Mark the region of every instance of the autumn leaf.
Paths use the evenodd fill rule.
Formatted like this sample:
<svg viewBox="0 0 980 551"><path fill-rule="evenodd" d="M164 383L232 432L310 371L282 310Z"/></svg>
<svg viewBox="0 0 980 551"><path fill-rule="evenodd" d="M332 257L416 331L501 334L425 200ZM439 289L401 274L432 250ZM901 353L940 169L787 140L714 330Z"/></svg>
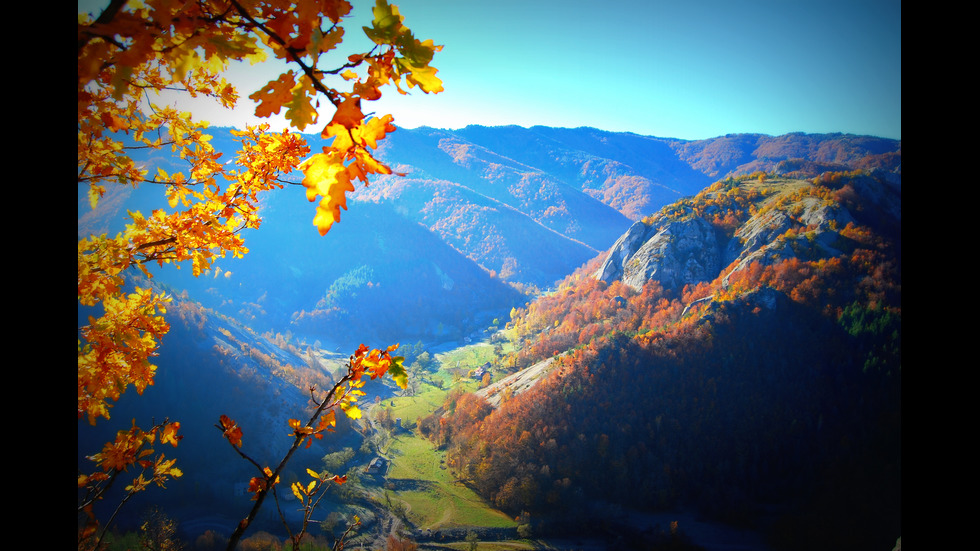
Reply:
<svg viewBox="0 0 980 551"><path fill-rule="evenodd" d="M127 121L122 118L118 115L113 113L101 113L101 119L104 125L111 131L115 132L120 130L127 129L129 125Z"/></svg>
<svg viewBox="0 0 980 551"><path fill-rule="evenodd" d="M353 405L348 405L344 410L346 415L351 419L360 419L362 416L362 412L357 406Z"/></svg>
<svg viewBox="0 0 980 551"><path fill-rule="evenodd" d="M161 435L161 443L169 443L175 447L179 444L177 443L184 437L181 435L177 435L177 432L180 428L180 422L174 422L166 425L163 429Z"/></svg>
<svg viewBox="0 0 980 551"><path fill-rule="evenodd" d="M317 432L320 433L324 431L333 431L333 429L336 425L336 417L335 410L330 409L321 416L318 422L317 428Z"/></svg>
<svg viewBox="0 0 980 551"><path fill-rule="evenodd" d="M318 205L314 223L317 227L321 235L325 235L336 221L340 221L340 208L347 209L346 193L355 190L343 164L332 155L318 153L305 162L301 167L305 175L302 184L307 188L307 198L312 202L318 195L323 197Z"/></svg>
<svg viewBox="0 0 980 551"><path fill-rule="evenodd" d="M248 492L252 493L252 499L253 501L258 499L258 494L266 488L266 479L258 477L252 477L249 482Z"/></svg>
<svg viewBox="0 0 980 551"><path fill-rule="evenodd" d="M305 496L303 494L303 490L302 485L298 482L294 482L291 486L292 493L300 502L304 501Z"/></svg>
<svg viewBox="0 0 980 551"><path fill-rule="evenodd" d="M263 467L263 471L267 478L272 478L273 474L272 470L268 467ZM279 479L278 475L274 481L273 481L272 485L278 484L279 480Z"/></svg>
<svg viewBox="0 0 980 551"><path fill-rule="evenodd" d="M329 125L339 124L348 129L358 127L365 117L361 111L360 106L360 99L355 97L351 97L346 99L337 106L337 109Z"/></svg>
<svg viewBox="0 0 980 551"><path fill-rule="evenodd" d="M382 117L373 117L358 128L357 135L361 143L373 149L377 149L377 142L384 139L388 133L394 132L396 128L393 123L393 118L390 114Z"/></svg>
<svg viewBox="0 0 980 551"><path fill-rule="evenodd" d="M427 67L433 59L435 53L442 50L443 46L437 45L430 39L424 41L420 41L408 34L406 34L401 37L398 44L399 50L402 55L402 59L412 66L417 67Z"/></svg>
<svg viewBox="0 0 980 551"><path fill-rule="evenodd" d="M338 23L340 19L348 15L352 8L351 4L346 0L325 0L323 3L323 9L324 13L331 22Z"/></svg>
<svg viewBox="0 0 980 551"><path fill-rule="evenodd" d="M393 5L388 4L385 0L376 0L376 6L373 8L374 20L371 27L363 27L364 32L371 40L380 45L388 44L392 44L399 35L403 32L404 26L402 25L403 17L399 12L398 7Z"/></svg>
<svg viewBox="0 0 980 551"><path fill-rule="evenodd" d="M301 131L305 129L308 125L315 124L318 117L318 113L313 103L313 99L315 92L313 88L306 84L307 79L301 77L301 82L291 89L291 96L288 102L285 104L287 108L285 115L292 125Z"/></svg>
<svg viewBox="0 0 980 551"><path fill-rule="evenodd" d="M375 350L368 356L362 360L362 364L372 380L383 376L387 371L390 364L390 359L381 355L379 351Z"/></svg>
<svg viewBox="0 0 980 551"><path fill-rule="evenodd" d="M223 431L224 437L228 439L231 444L237 448L242 446L241 442L243 434L241 428L232 420L225 415L220 415L220 425Z"/></svg>
<svg viewBox="0 0 980 551"><path fill-rule="evenodd" d="M350 130L341 124L328 124L321 133L321 137L325 139L334 138L330 146L331 149L339 153L345 152L353 148L355 144L352 138Z"/></svg>
<svg viewBox="0 0 980 551"><path fill-rule="evenodd" d="M255 115L261 118L265 118L279 113L283 105L293 100L293 89L296 85L294 72L291 70L282 74L277 80L269 82L260 89L249 96L249 98L258 103L255 110Z"/></svg>
<svg viewBox="0 0 980 551"><path fill-rule="evenodd" d="M308 427L302 425L301 421L294 419L288 419L288 425L293 429L293 433L297 436L300 436L308 434L312 432L312 429Z"/></svg>
<svg viewBox="0 0 980 551"><path fill-rule="evenodd" d="M391 357L391 363L389 369L389 373L392 379L400 388L405 389L407 388L408 380L408 375L403 365L404 357L401 356Z"/></svg>
<svg viewBox="0 0 980 551"><path fill-rule="evenodd" d="M428 66L422 67L412 67L409 74L406 78L410 85L418 85L425 93L438 93L444 91L442 80L436 76L437 69Z"/></svg>

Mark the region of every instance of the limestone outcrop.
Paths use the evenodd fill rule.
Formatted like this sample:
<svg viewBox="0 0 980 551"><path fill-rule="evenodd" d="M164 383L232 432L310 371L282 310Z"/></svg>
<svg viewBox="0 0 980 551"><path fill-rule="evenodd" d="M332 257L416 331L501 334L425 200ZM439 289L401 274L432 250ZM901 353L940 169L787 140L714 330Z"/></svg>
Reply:
<svg viewBox="0 0 980 551"><path fill-rule="evenodd" d="M641 221L636 223L615 244L597 274L598 279L608 282L619 279L636 290L640 290L649 279L657 279L665 288L680 289L686 284L709 280L717 276L722 267L722 253L714 227L702 218L694 216L648 225Z"/></svg>

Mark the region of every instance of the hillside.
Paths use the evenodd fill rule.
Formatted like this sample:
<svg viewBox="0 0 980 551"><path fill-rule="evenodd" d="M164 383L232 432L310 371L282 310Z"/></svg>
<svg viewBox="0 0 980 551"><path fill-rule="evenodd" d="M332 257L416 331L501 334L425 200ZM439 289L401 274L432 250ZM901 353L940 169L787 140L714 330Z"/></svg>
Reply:
<svg viewBox="0 0 980 551"><path fill-rule="evenodd" d="M502 362L501 381L460 402L433 439L443 444L454 473L504 510L540 515L542 531L586 525L602 512L591 505L608 501L635 510L693 509L703 516L765 532L775 549L865 549L889 546L901 533L901 189L887 179L856 172L828 174L812 181L748 177L726 179L639 222L611 249L562 282L557 291L513 312L508 331L516 351ZM510 387L504 374L555 358L535 384Z"/></svg>
<svg viewBox="0 0 980 551"><path fill-rule="evenodd" d="M379 149L380 157L408 177L386 176L351 197L358 202L385 203L427 228L468 257L507 280L545 288L611 245L632 223L666 205L695 194L719 179L760 171L810 179L825 171L876 169L901 182L901 141L836 134L819 135L791 134L777 137L747 134L692 141L607 132L589 128L574 129L470 126L459 130L416 129L394 132Z"/></svg>
<svg viewBox="0 0 980 551"><path fill-rule="evenodd" d="M165 491L156 488L136 495L117 520L119 528L132 531L148 508L155 505L179 522L183 536L192 539L211 529L227 535L246 514L250 505L246 488L248 480L257 474L253 466L235 452L215 426L222 414L234 419L243 430L243 450L264 466L278 460L291 444L287 419L304 417L309 410L309 385L324 388L333 381L332 373L344 363L345 355L321 352L315 363L309 358L310 344L276 334L259 334L246 325L216 313L187 298L187 293L175 292L167 316L171 329L162 342L155 383L140 395L130 390L111 409L112 420L92 427L80 419L78 435L78 467L84 473L92 464L82 456L93 452L134 419L141 421L169 419L180 423L181 445L165 451L167 457L175 459L185 475L172 481ZM322 456L345 445L358 449L364 440L345 416L338 416L337 431L310 448L297 451L286 476L293 479L307 467L322 468ZM271 509L258 519L259 529L276 530L281 525ZM96 509L102 515L119 501L120 484ZM392 391L384 385L370 385L365 401L373 400L375 395L388 396Z"/></svg>
<svg viewBox="0 0 980 551"><path fill-rule="evenodd" d="M411 372L439 402L426 410L414 401L417 385L402 393L378 384L364 400L392 398L415 432L391 440L417 458L435 446L445 461L426 470L396 462L394 473L439 471L438 492L426 482L397 481L391 494L419 508L404 518L440 525L432 494L479 503L458 518L495 518L513 531L514 517L529 518L538 536L579 531L599 538L635 530L617 512L692 510L703 517L765 532L776 549L806 549L803 540L840 549L874 546L900 535L901 281L901 143L847 135L733 135L693 142L583 129L471 127L459 130L401 129L386 142L381 155L405 176L384 177L351 195L350 208L326 238L317 235L302 187L292 184L263 198L263 227L245 238L250 251L243 259L220 259L215 270L196 279L187 270L159 269L153 281L176 299L167 316L172 329L162 345L157 383L141 396L129 392L113 409L113 421L93 431L79 424L79 463L126 420L175 417L186 437L175 454L187 474L166 491L149 493L127 511L129 527L147 504L157 503L181 518L189 535L230 526L242 511L239 483L255 474L229 448L213 425L222 412L241 422L252 450L268 459L276 455L286 419L304 410L311 381L322 386L358 343L379 347L401 342ZM112 190L92 213L80 192L78 233L120 231L127 209L148 211L161 203L160 189L146 187ZM377 428L341 426L337 438L297 459L293 475L323 464L327 451L355 450L343 467L359 473L380 447ZM354 504L385 519L386 478L374 478L345 486L351 492L324 509L324 515ZM474 365L425 366L429 346L440 351L490 335L496 340ZM462 398L457 391L486 383L458 380L483 363L492 363L494 383ZM147 156L145 165L180 169L168 158ZM219 133L215 143L230 152L230 137Z"/></svg>
<svg viewBox="0 0 980 551"><path fill-rule="evenodd" d="M776 137L740 133L706 140L690 141L581 129L470 126L459 130L399 129L381 144L378 155L405 176L384 176L351 194L350 207L329 239L319 238L310 223L313 211L298 185L271 193L263 201L264 227L249 238L251 252L244 260L219 263L223 276L205 284L173 270L160 276L192 291L192 297L229 315L240 316L263 330L293 325L290 330L339 344L370 337L385 340L459 340L489 326L489 322L524 298L501 287L506 283L524 291L544 290L608 248L641 218L685 197L692 197L714 181L759 170L779 175L810 179L825 171L875 169L901 186L901 142L860 136L790 134ZM127 209L148 212L161 204L160 189L112 189L93 213L80 193L78 234L120 231ZM337 323L330 313L369 312L382 318L359 324ZM148 152L142 160L151 172L157 167L179 172L179 162ZM229 156L235 144L226 130L218 129L212 144ZM416 320L404 338L396 326L408 316ZM269 296L265 282L275 282L274 307L263 303ZM434 307L420 311L417 299L425 295ZM321 139L317 136L306 137L315 151ZM470 304L467 297L487 297L482 304Z"/></svg>

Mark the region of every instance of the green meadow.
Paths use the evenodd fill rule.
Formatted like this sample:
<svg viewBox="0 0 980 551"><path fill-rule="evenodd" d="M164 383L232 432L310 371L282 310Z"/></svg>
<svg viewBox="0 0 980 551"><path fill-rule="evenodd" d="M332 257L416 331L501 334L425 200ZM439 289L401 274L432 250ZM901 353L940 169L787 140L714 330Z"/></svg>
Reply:
<svg viewBox="0 0 980 551"><path fill-rule="evenodd" d="M478 343L435 355L436 370L425 374L414 396L400 396L387 399L374 406L387 408L392 419L400 418L406 428L395 432L382 451L391 460L384 497L397 509L403 510L406 518L419 529L433 529L470 526L491 527L514 527L518 524L507 515L493 508L472 490L454 479L445 463L445 452L413 431L418 419L425 417L442 407L450 391L455 387L471 392L478 388L479 382L467 376L468 371L494 359L494 348L489 343Z"/></svg>

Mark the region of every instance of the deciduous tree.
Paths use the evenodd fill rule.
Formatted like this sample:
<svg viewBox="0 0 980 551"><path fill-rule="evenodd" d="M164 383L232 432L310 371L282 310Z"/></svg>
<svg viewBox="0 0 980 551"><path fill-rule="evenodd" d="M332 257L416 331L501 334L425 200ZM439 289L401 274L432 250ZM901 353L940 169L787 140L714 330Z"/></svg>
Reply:
<svg viewBox="0 0 980 551"><path fill-rule="evenodd" d="M377 0L364 32L374 45L369 51L335 57L353 7L347 0L111 0L99 14L78 14L77 156L79 193L95 208L110 186L159 186L168 206L149 213L130 212L127 228L116 236L94 235L78 239L78 305L93 312L78 333L78 417L92 424L110 417L111 403L131 386L140 394L154 382L157 345L169 328L164 318L169 298L163 293L133 285L132 273L151 277L151 265L189 265L195 276L211 270L215 259L246 254L242 230L260 227L259 198L263 191L283 187L285 176L299 168L308 199L317 204L312 221L322 236L337 222L356 181L367 184L370 175L393 172L373 155L379 141L395 129L392 115L365 116L367 102L379 99L387 86L403 94L416 87L424 93L442 92L442 84L430 62L441 46L415 38L396 6ZM293 131L270 132L267 124L232 132L241 145L235 158L227 163L211 144L206 123L161 101L162 94L174 92L211 98L224 108L232 108L239 99L238 89L223 76L232 62L262 63L270 58L285 63L286 70L247 97L256 102L255 114L261 118L282 112L295 131L315 126L330 144L314 154L301 135ZM79 540L93 542L97 527L91 507L112 480L134 465L144 471L127 490L138 491L152 482L161 485L181 474L162 454L153 459L155 441L177 445L179 423L165 422L145 432L134 425L93 457L96 472L79 474L79 514L90 513ZM148 173L131 155L140 148L166 151L186 164L186 171ZM404 387L404 372L397 361L391 371ZM382 370L378 363L366 370L373 375ZM233 440L236 431L230 426L224 434Z"/></svg>

